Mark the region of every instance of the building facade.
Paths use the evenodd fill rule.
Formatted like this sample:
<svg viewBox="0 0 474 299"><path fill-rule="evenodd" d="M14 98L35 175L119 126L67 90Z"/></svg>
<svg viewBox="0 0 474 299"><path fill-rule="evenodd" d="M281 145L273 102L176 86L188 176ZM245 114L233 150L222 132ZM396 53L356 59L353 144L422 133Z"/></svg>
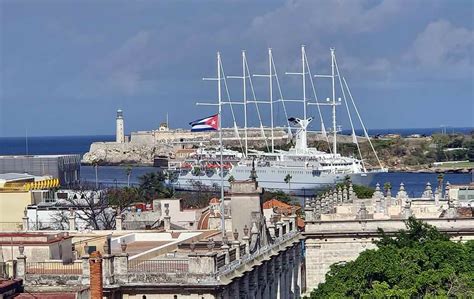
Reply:
<svg viewBox="0 0 474 299"><path fill-rule="evenodd" d="M50 176L59 180L62 187L74 185L80 183L80 155L72 155L39 155L17 156L0 156L0 174L9 173L19 173L23 174L25 173L36 176Z"/></svg>
<svg viewBox="0 0 474 299"><path fill-rule="evenodd" d="M433 191L429 182L420 198L410 198L401 183L397 194L392 196L390 188L383 191L377 186L372 198L364 199L359 199L352 190L352 186L331 190L315 200L306 203L305 210L306 219L305 228L306 278L309 292L325 280L325 276L332 264L350 261L356 259L362 251L376 248L374 242L380 235L378 228L383 229L386 234L391 235L405 228L405 220L412 216L422 220L448 234L453 240L460 241L474 239L474 228L473 208L469 206L462 206L460 201L450 197L450 186L448 182L445 191L438 188Z"/></svg>

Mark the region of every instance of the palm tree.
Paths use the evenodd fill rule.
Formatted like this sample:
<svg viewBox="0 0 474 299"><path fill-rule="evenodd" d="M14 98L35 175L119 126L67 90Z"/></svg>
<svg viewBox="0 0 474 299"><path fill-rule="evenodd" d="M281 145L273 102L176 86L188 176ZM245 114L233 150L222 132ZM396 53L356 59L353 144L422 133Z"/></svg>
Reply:
<svg viewBox="0 0 474 299"><path fill-rule="evenodd" d="M291 184L292 176L289 174L287 174L284 179L284 182L289 185L288 186L289 192L291 189Z"/></svg>
<svg viewBox="0 0 474 299"><path fill-rule="evenodd" d="M438 185L438 190L441 192L443 186L444 174L440 173L439 173L437 177Z"/></svg>
<svg viewBox="0 0 474 299"><path fill-rule="evenodd" d="M95 187L97 191L98 189L98 163L99 165L98 160L94 160L92 163L93 166L95 170Z"/></svg>
<svg viewBox="0 0 474 299"><path fill-rule="evenodd" d="M385 191L386 195L389 189L390 191L392 187L391 188L391 184L390 182L386 182L383 187Z"/></svg>
<svg viewBox="0 0 474 299"><path fill-rule="evenodd" d="M127 165L126 169L125 167L125 172L127 176L127 187L130 187L130 179L132 171L132 167L129 165Z"/></svg>

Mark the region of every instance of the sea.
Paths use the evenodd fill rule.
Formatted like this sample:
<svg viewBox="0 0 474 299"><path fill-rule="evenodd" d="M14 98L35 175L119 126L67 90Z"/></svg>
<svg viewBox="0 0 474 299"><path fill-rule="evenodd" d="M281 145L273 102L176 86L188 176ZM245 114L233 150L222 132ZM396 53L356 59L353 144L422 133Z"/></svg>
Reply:
<svg viewBox="0 0 474 299"><path fill-rule="evenodd" d="M110 135L91 135L89 136L57 136L35 137L0 137L0 155L26 155L71 154L78 154L82 155L89 150L91 143L103 141L114 141L116 136ZM425 188L427 181L433 186L437 185L437 173L417 173L395 172L377 173L372 188L378 182L381 186L386 182L390 182L393 187L393 192L396 192L400 183L404 183L406 189L410 196L419 196ZM97 170L97 176L100 184L110 186L123 186L127 184L127 175L124 167L120 166L100 166ZM442 128L424 128L422 129L370 129L369 135L399 134L403 136L408 136L414 134L427 135L431 135L435 133L441 133ZM443 178L453 184L467 184L473 181L473 173L446 173ZM159 171L153 167L133 167L130 180L130 184L135 185L139 183L139 177L147 173ZM89 166L81 166L81 180L89 182L95 182L95 171L93 167ZM467 128L443 128L448 133L462 133L467 134L473 131L473 127Z"/></svg>

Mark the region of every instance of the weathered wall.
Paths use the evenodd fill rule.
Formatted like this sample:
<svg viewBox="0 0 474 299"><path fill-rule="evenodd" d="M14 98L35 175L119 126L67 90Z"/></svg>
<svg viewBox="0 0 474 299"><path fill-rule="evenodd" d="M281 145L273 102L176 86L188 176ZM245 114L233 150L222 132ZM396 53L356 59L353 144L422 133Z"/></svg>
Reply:
<svg viewBox="0 0 474 299"><path fill-rule="evenodd" d="M389 220L369 220L329 221L323 222L315 221L306 223L305 232L306 238L305 242L306 250L306 278L309 291L317 287L319 283L324 282L326 274L329 270L330 265L340 262L344 262L356 259L361 252L367 249L373 249L377 247L372 243L377 237L377 228L381 228L388 233L392 233L406 228L403 219L391 219ZM439 229L448 233L452 236L453 240L469 240L474 239L474 233L471 228L474 227L474 219L422 219L428 223L435 226Z"/></svg>
<svg viewBox="0 0 474 299"><path fill-rule="evenodd" d="M372 249L377 247L372 243L372 239L362 238L357 239L351 238L334 238L329 239L310 239L306 240L306 276L308 288L309 291L316 287L319 283L323 282L326 274L329 270L330 265L343 261L350 261L356 259L361 252L367 249Z"/></svg>
<svg viewBox="0 0 474 299"><path fill-rule="evenodd" d="M24 215L24 210L28 205L32 204L32 200L33 200L31 192L0 192L0 222L22 222L22 218Z"/></svg>
<svg viewBox="0 0 474 299"><path fill-rule="evenodd" d="M123 294L122 298L125 299L145 299L143 298L150 299L173 299L183 297L187 299L212 299L217 298L213 295L209 294L196 294L182 295L177 297L176 298L174 294L147 294L149 293L144 294L140 293L141 294L136 293L138 294Z"/></svg>

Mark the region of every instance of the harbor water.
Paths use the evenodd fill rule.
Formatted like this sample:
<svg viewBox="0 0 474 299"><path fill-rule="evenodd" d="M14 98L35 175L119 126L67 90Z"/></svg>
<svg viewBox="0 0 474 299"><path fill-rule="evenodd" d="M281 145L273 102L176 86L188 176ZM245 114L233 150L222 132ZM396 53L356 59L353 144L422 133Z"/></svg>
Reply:
<svg viewBox="0 0 474 299"><path fill-rule="evenodd" d="M433 186L437 186L438 173L417 173L395 172L390 172L386 173L377 173L371 187L375 187L375 183L379 183L382 187L385 182L390 182L392 186L392 192L396 192L401 182L403 182L410 197L420 196L428 182ZM119 166L102 166L97 168L98 182L103 185L112 186L125 186L127 182L126 168ZM452 184L469 184L472 180L472 174L468 173L446 173L443 180ZM150 172L157 172L159 169L152 167L133 167L130 179L130 185L137 185L139 182L139 177ZM95 182L95 171L93 166L81 166L81 176L82 180L90 182Z"/></svg>

